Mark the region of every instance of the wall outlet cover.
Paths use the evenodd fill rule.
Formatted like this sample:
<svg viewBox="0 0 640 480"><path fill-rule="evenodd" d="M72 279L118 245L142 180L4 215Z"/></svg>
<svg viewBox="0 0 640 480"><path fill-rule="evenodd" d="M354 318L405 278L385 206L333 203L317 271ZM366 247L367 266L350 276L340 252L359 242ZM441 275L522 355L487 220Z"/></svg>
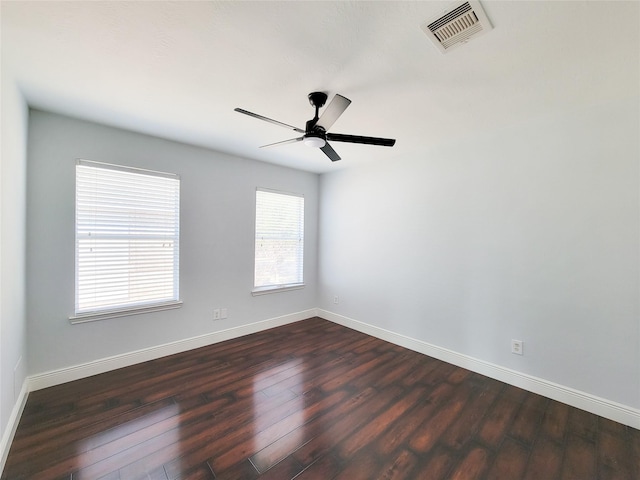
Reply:
<svg viewBox="0 0 640 480"><path fill-rule="evenodd" d="M519 355L523 355L523 341L519 340L512 339L511 344L511 353Z"/></svg>

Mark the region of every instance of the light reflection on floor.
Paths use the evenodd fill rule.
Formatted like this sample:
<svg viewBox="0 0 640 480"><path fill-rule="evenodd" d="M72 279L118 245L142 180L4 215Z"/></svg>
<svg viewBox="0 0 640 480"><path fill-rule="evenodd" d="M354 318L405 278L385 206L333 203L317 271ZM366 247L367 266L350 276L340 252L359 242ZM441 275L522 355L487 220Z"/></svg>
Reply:
<svg viewBox="0 0 640 480"><path fill-rule="evenodd" d="M253 383L254 387L253 396L253 418L254 424L253 447L255 452L259 452L287 433L292 425L303 425L305 421L305 396L297 394L284 386L280 390L272 377L278 374L271 370L255 375ZM287 364L278 366L277 370L282 371L286 369L286 376L288 380L295 378L298 384L303 383L299 377L304 374L305 368L299 360L293 360ZM304 427L299 427L287 434L288 440L294 443L302 440L304 433ZM292 412L290 415L274 414L274 406L279 406L284 404L288 405L286 409ZM275 403L278 398L282 399L279 403Z"/></svg>
<svg viewBox="0 0 640 480"><path fill-rule="evenodd" d="M179 459L180 453L180 429L181 413L179 405L174 402L146 415L130 420L110 429L100 432L85 439L78 444L78 454L77 461L80 478L98 478L106 473L111 473L116 466L120 469L120 478L131 478L127 472L145 472L149 473L161 467L145 454L141 460L139 452L145 452L145 443L153 441L155 445L162 444L162 457Z"/></svg>

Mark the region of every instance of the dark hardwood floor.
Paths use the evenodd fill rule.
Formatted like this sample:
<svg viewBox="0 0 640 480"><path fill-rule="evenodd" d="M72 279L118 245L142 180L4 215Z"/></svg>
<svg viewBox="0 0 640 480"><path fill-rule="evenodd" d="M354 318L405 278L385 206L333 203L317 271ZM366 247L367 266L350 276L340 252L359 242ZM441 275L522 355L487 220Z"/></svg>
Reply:
<svg viewBox="0 0 640 480"><path fill-rule="evenodd" d="M575 479L640 479L640 431L405 349L318 318L312 319L31 393L11 448L2 479L122 479L349 479L526 479L530 480Z"/></svg>

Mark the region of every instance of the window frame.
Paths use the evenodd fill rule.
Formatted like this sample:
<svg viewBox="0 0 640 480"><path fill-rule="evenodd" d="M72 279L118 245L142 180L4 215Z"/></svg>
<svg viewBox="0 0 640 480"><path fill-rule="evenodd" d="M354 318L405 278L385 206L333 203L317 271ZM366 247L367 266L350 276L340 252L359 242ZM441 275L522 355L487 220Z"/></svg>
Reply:
<svg viewBox="0 0 640 480"><path fill-rule="evenodd" d="M254 258L253 281L253 288L251 292L253 296L303 289L305 287L304 276L305 227L305 214L306 204L304 194L278 190L260 187L256 187L255 201L254 230ZM301 264L299 268L301 272L301 278L299 282L264 285L257 286L256 281L257 243L258 197L258 192L301 198L302 200L302 209L301 230L299 225L299 230L302 235L301 241L302 245Z"/></svg>
<svg viewBox="0 0 640 480"><path fill-rule="evenodd" d="M81 159L77 159L75 163L75 193L74 204L75 210L74 233L74 247L75 259L74 274L75 278L74 291L74 314L68 318L72 324L88 322L98 320L180 308L183 302L180 300L179 275L180 259L180 194L181 180L178 174L162 172L139 168ZM131 301L111 306L105 304L93 308L79 309L79 268L80 264L79 255L79 248L81 235L78 220L79 203L78 196L78 166L97 168L119 172L124 172L155 177L177 180L177 190L173 198L174 202L173 207L176 212L176 217L172 224L174 228L172 236L173 240L172 263L173 275L171 284L173 293L170 300L166 296L161 299L138 302ZM145 238L139 234L125 235L125 238ZM175 184L172 188L176 188Z"/></svg>

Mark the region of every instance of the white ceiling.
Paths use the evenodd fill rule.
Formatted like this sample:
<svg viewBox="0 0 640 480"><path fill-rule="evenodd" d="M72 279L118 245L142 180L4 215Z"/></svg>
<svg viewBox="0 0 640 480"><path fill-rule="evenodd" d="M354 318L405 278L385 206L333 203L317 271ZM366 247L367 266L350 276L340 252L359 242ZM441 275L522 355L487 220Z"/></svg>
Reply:
<svg viewBox="0 0 640 480"><path fill-rule="evenodd" d="M3 80L14 76L30 106L247 157L319 173L372 162L418 155L436 144L500 128L535 117L590 105L638 97L640 2L583 1L482 1L494 30L443 56L428 40L419 25L450 6L452 2L352 2L1 2ZM300 127L314 115L306 94L318 90L349 97L353 103L330 130L337 133L397 138L395 148L332 143L344 160L332 164L321 152L298 143L264 150L256 147L298 136L295 132L233 112L235 106Z"/></svg>

